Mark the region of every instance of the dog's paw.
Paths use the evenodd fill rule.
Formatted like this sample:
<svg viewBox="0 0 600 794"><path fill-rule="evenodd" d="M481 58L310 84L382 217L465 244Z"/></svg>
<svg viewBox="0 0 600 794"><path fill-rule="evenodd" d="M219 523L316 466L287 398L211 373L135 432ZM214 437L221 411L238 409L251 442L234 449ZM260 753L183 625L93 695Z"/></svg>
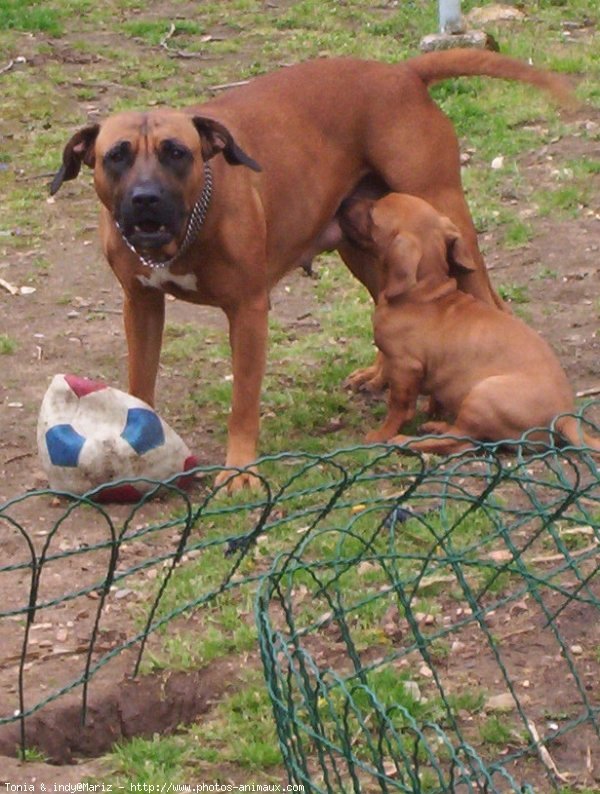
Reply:
<svg viewBox="0 0 600 794"><path fill-rule="evenodd" d="M435 435L442 435L448 433L449 423L442 421L429 421L422 424L419 429L419 434L422 435L432 434Z"/></svg>
<svg viewBox="0 0 600 794"><path fill-rule="evenodd" d="M398 434L389 439L389 445L405 446L408 451L410 448L409 444L414 444L418 443L418 438L413 436L409 436L404 434Z"/></svg>
<svg viewBox="0 0 600 794"><path fill-rule="evenodd" d="M253 490L261 489L262 481L256 474L256 468L249 467L240 472L230 469L225 469L219 472L215 480L215 489L229 496L246 489Z"/></svg>
<svg viewBox="0 0 600 794"><path fill-rule="evenodd" d="M383 443L387 442L390 438L390 433L382 430L383 429L377 429L369 432L365 437L365 443L370 444L379 443Z"/></svg>
<svg viewBox="0 0 600 794"><path fill-rule="evenodd" d="M345 386L354 391L367 391L373 393L378 393L383 391L387 384L381 367L375 364L368 367L355 370L345 379Z"/></svg>

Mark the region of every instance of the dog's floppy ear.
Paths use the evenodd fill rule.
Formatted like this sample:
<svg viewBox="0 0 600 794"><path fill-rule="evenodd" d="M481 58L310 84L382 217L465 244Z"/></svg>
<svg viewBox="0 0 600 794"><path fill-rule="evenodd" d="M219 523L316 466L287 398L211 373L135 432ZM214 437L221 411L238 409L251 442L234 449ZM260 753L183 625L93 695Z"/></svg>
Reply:
<svg viewBox="0 0 600 794"><path fill-rule="evenodd" d="M373 200L350 197L344 200L340 206L337 215L340 227L344 235L352 244L361 249L368 248L373 242L372 236L373 226L372 210L375 202Z"/></svg>
<svg viewBox="0 0 600 794"><path fill-rule="evenodd" d="M384 263L385 272L383 293L385 298L389 300L399 297L417 284L417 270L423 254L422 249L417 239L411 235L404 235L398 234L392 242L386 253Z"/></svg>
<svg viewBox="0 0 600 794"><path fill-rule="evenodd" d="M204 159L208 160L221 152L230 165L244 165L258 172L262 170L261 166L252 158L242 150L226 127L218 122L208 117L194 116L192 121L201 138L202 151Z"/></svg>
<svg viewBox="0 0 600 794"><path fill-rule="evenodd" d="M100 127L97 123L83 128L73 135L64 148L62 165L54 177L50 187L50 194L54 195L65 181L75 179L79 173L82 163L94 168L95 160L95 143Z"/></svg>
<svg viewBox="0 0 600 794"><path fill-rule="evenodd" d="M462 237L458 229L449 218L442 216L442 222L447 248L447 256L449 264L454 267L466 271L477 271L477 266L468 247Z"/></svg>

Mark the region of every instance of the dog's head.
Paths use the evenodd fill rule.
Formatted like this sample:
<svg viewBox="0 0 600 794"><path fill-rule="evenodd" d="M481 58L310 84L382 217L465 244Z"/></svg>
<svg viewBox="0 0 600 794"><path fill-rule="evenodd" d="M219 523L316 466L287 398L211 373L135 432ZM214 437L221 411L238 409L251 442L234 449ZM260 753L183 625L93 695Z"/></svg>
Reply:
<svg viewBox="0 0 600 794"><path fill-rule="evenodd" d="M384 296L389 300L401 296L419 283L434 277L440 280L457 275L461 271L473 271L477 268L472 256L457 227L446 217L438 213L431 205L419 198L403 194L391 193L380 200L349 200L342 205L340 216L340 225L345 235L354 244L378 260L381 269Z"/></svg>
<svg viewBox="0 0 600 794"><path fill-rule="evenodd" d="M157 110L148 113L127 112L109 117L104 123L87 126L75 133L64 148L62 165L52 181L50 191L53 196L64 182L76 178L83 164L94 169L94 182L99 198L111 214L129 243L139 252L160 252L171 257L183 239L190 214L204 187L204 162L221 153L231 165L243 165L260 172L260 166L239 147L230 132L216 120L175 111Z"/></svg>

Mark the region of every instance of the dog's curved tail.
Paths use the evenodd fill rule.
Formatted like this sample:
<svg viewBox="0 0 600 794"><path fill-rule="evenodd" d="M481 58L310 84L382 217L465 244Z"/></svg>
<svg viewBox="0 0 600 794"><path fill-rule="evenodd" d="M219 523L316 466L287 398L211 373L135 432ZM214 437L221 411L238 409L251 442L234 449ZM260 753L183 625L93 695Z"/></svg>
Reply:
<svg viewBox="0 0 600 794"><path fill-rule="evenodd" d="M585 446L596 452L600 453L600 440L591 436L582 429L577 419L573 416L569 415L558 417L554 425L557 432L571 445L577 447Z"/></svg>
<svg viewBox="0 0 600 794"><path fill-rule="evenodd" d="M466 76L484 76L517 81L530 84L548 91L563 105L573 107L578 105L571 84L564 76L542 69L534 67L522 61L487 50L457 48L447 50L424 53L404 62L417 73L426 86L448 78Z"/></svg>

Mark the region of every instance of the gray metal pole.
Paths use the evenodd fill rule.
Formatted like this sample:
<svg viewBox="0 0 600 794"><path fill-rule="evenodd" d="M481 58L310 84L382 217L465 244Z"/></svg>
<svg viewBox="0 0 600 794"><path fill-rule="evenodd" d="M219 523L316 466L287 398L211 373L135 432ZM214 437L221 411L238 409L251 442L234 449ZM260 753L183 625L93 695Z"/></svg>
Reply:
<svg viewBox="0 0 600 794"><path fill-rule="evenodd" d="M461 5L460 0L439 0L439 10L440 32L443 34L463 32L465 28L462 20L461 11Z"/></svg>

